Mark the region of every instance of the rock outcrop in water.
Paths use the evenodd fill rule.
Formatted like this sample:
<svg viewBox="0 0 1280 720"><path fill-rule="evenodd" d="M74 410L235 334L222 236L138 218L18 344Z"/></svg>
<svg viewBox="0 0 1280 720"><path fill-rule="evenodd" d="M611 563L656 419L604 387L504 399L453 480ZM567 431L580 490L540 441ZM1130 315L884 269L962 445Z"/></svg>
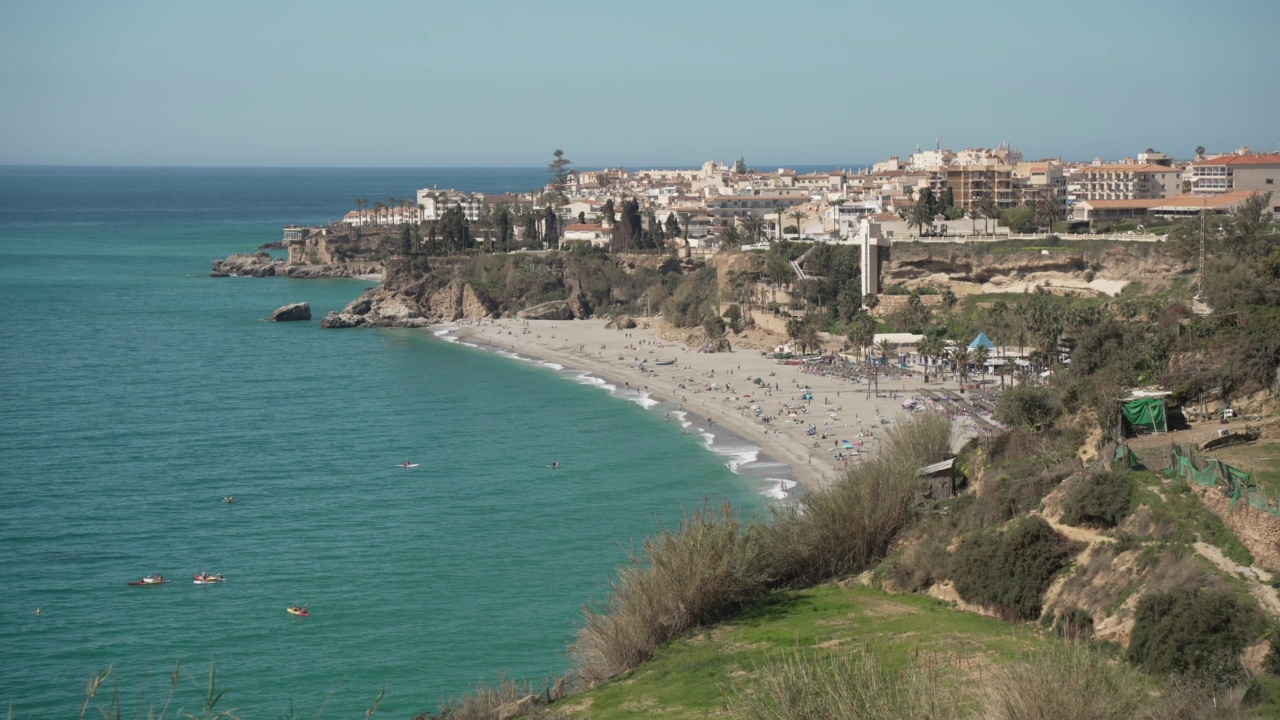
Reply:
<svg viewBox="0 0 1280 720"><path fill-rule="evenodd" d="M310 320L312 316L310 304L306 302L300 302L287 305L277 309L273 312L269 318L270 321L278 322L291 321L303 321Z"/></svg>
<svg viewBox="0 0 1280 720"><path fill-rule="evenodd" d="M285 263L283 259L274 258L267 252L234 254L222 260L213 260L211 276L216 277L239 276L265 277L278 275L285 268Z"/></svg>

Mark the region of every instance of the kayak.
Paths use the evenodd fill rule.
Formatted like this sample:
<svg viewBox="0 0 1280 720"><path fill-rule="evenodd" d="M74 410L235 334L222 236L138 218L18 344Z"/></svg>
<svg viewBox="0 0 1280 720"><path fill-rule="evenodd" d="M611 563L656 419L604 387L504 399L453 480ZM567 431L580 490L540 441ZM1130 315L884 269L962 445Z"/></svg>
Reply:
<svg viewBox="0 0 1280 720"><path fill-rule="evenodd" d="M207 584L215 584L223 582L226 579L219 575L205 576L196 575L193 580L194 584L202 585Z"/></svg>
<svg viewBox="0 0 1280 720"><path fill-rule="evenodd" d="M406 469L410 469L419 467L419 464L415 463L402 463L395 466L397 467Z"/></svg>
<svg viewBox="0 0 1280 720"><path fill-rule="evenodd" d="M129 586L143 586L165 584L169 583L170 581L161 577L149 577L134 581L127 582Z"/></svg>
<svg viewBox="0 0 1280 720"><path fill-rule="evenodd" d="M305 617L309 616L309 612L306 608L290 607L285 609L290 614L298 616Z"/></svg>

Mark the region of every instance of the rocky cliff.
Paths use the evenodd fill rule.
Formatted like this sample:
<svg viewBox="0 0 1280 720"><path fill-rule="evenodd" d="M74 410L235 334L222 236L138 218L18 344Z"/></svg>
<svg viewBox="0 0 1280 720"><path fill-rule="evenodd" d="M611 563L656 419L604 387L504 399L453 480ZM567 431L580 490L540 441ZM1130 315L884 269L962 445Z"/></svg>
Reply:
<svg viewBox="0 0 1280 720"><path fill-rule="evenodd" d="M901 284L911 288L921 285L947 286L958 294L1015 288L1019 283L1031 281L1052 286L1091 288L1105 292L1115 292L1129 282L1140 281L1150 287L1167 283L1171 278L1193 272L1194 266L1170 255L1162 244L1144 243L1097 245L1063 241L1060 246L1031 249L1012 249L982 244L928 243L900 243L892 246L889 259L883 267L882 283L884 287Z"/></svg>
<svg viewBox="0 0 1280 720"><path fill-rule="evenodd" d="M380 277L384 271L384 258L388 256L396 237L388 231L363 231L358 233L351 229L327 228L309 235L304 240L287 243L267 243L262 250L284 248L288 250L287 258L277 258L264 251L232 255L225 259L213 261L211 277L243 276L261 277L282 276L303 279L345 277Z"/></svg>

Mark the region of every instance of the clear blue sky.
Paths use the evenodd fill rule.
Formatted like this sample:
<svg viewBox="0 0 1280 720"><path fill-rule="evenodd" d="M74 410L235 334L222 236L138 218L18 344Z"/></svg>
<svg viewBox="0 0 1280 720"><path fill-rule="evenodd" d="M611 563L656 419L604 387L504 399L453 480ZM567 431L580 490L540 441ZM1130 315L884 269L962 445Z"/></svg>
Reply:
<svg viewBox="0 0 1280 720"><path fill-rule="evenodd" d="M1275 149L1280 140L1280 0L945 1L917 0L603 2L474 0L288 1L3 0L0 27L0 164L401 166L540 165L559 147L580 166L690 165L745 156L751 166L860 162L908 152L941 136L944 147L991 146L1005 140L1031 157L1118 158L1152 147L1183 158L1199 144L1218 151L1244 146Z"/></svg>

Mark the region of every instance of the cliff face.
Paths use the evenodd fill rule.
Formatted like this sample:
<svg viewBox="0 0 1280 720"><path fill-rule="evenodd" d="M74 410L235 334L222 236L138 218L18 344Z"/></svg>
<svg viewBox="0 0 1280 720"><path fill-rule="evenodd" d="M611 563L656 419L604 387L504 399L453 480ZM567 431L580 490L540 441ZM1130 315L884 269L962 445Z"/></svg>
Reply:
<svg viewBox="0 0 1280 720"><path fill-rule="evenodd" d="M1032 250L1004 251L1000 248L974 244L901 243L893 245L889 259L883 269L882 282L885 287L901 284L909 288L924 284L949 285L958 294L993 290L1027 280L1068 287L1102 286L1109 290L1117 290L1128 282L1141 281L1148 286L1166 283L1173 277L1194 272L1193 264L1173 258L1160 244L1135 244L1131 246L1079 247L1067 242L1058 247ZM1100 284L1083 278L1089 271Z"/></svg>

